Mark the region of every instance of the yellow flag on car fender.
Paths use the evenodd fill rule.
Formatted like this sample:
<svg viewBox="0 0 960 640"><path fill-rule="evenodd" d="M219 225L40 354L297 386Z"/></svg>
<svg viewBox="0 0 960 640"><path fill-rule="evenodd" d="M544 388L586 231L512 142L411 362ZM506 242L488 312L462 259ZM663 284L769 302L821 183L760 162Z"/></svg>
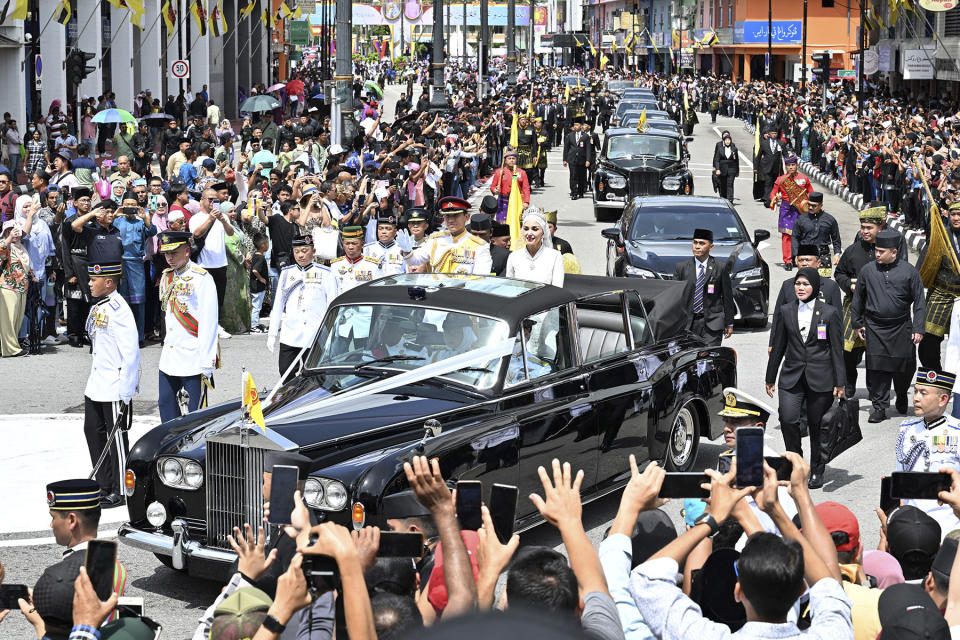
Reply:
<svg viewBox="0 0 960 640"><path fill-rule="evenodd" d="M258 391L250 373L245 371L243 372L242 391L242 406L247 413L250 419L257 424L265 434L265 423L260 402Z"/></svg>

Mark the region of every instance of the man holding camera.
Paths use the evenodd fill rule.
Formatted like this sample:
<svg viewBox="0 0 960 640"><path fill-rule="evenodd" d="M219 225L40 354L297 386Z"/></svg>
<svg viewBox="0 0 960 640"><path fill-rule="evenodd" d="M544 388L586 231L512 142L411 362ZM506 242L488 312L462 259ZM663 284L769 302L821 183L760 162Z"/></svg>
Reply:
<svg viewBox="0 0 960 640"><path fill-rule="evenodd" d="M914 417L902 421L896 446L897 472L934 472L951 468L960 470L960 421L945 413L957 375L944 371L919 367L916 373L913 400ZM960 526L960 522L949 505L939 505L936 500L923 500L907 499L902 502L919 508L939 522L944 535Z"/></svg>
<svg viewBox="0 0 960 640"><path fill-rule="evenodd" d="M220 202L215 189L207 188L202 191L200 202L200 212L190 218L189 229L194 235L195 242L203 244L196 263L212 276L216 289L218 309L222 306L226 291L227 259L225 237L234 235L234 228L220 208ZM218 336L222 339L230 339L230 334L220 328Z"/></svg>
<svg viewBox="0 0 960 640"><path fill-rule="evenodd" d="M145 260L147 239L156 235L158 229L153 224L149 213L140 206L136 194L129 190L123 198L119 216L115 217L114 224L119 231L123 249L123 278L119 285L119 293L130 307L136 322L140 347L144 346L146 287L146 277Z"/></svg>

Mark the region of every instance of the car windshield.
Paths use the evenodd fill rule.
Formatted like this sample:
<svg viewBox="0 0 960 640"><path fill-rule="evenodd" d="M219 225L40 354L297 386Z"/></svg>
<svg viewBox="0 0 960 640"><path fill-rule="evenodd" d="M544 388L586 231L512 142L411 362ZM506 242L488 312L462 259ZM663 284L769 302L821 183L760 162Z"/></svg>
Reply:
<svg viewBox="0 0 960 640"><path fill-rule="evenodd" d="M347 367L357 370L370 369L384 369L406 371L504 341L509 333L506 322L490 318L416 306L371 304L367 305L344 305L333 308L327 315L316 342L307 359L307 369ZM444 378L481 389L493 386L501 363L497 360L461 362L455 370L439 375Z"/></svg>
<svg viewBox="0 0 960 640"><path fill-rule="evenodd" d="M634 157L649 156L680 160L680 148L676 139L664 136L636 134L638 135L624 135L612 136L607 139L607 148L606 157L610 160Z"/></svg>
<svg viewBox="0 0 960 640"><path fill-rule="evenodd" d="M725 207L708 208L704 207L692 207L686 208L674 205L657 207L640 207L634 217L629 234L630 240L683 240L692 241L694 229L702 228L711 230L714 235L714 242L739 242L749 240L741 222L733 211Z"/></svg>
<svg viewBox="0 0 960 640"><path fill-rule="evenodd" d="M609 81L607 86L609 90L614 91L634 87L634 81Z"/></svg>

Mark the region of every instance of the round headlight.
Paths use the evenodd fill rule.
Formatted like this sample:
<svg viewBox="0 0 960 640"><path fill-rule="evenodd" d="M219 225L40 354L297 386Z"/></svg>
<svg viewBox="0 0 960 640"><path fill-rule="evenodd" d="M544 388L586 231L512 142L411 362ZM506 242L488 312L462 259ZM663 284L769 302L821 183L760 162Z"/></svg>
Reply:
<svg viewBox="0 0 960 640"><path fill-rule="evenodd" d="M320 481L314 478L308 478L305 482L304 486L303 497L305 503L309 506L319 508L323 502L324 494L323 486Z"/></svg>
<svg viewBox="0 0 960 640"><path fill-rule="evenodd" d="M187 486L193 488L198 488L202 485L204 476L202 466L193 461L188 461L184 466L184 481Z"/></svg>
<svg viewBox="0 0 960 640"><path fill-rule="evenodd" d="M347 492L343 484L337 481L332 481L327 485L326 492L326 503L330 509L336 511L341 510L346 506L348 499Z"/></svg>
<svg viewBox="0 0 960 640"><path fill-rule="evenodd" d="M148 522L154 527L158 528L162 526L166 520L167 515L165 507L160 502L154 501L146 508L146 517Z"/></svg>
<svg viewBox="0 0 960 640"><path fill-rule="evenodd" d="M625 177L620 176L611 174L608 178L608 184L610 188L616 189L620 189L626 187L627 182Z"/></svg>
<svg viewBox="0 0 960 640"><path fill-rule="evenodd" d="M162 462L161 469L161 474L163 479L166 484L171 485L179 484L182 480L183 476L183 469L181 464L176 458L167 458Z"/></svg>

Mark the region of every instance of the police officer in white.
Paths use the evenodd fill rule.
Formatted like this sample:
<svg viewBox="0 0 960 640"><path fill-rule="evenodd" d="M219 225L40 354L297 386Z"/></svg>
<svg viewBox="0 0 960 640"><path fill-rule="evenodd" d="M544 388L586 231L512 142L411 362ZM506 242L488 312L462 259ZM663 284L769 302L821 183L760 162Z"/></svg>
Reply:
<svg viewBox="0 0 960 640"><path fill-rule="evenodd" d="M377 219L377 242L370 243L365 245L363 251L364 256L377 260L383 276L406 272L403 249L397 239L397 217L391 213L381 213ZM412 238L407 247L408 252L412 247Z"/></svg>
<svg viewBox="0 0 960 640"><path fill-rule="evenodd" d="M166 231L159 235L159 249L164 255L169 266L161 276L159 292L161 307L164 311L166 332L159 364L159 408L161 420L165 422L181 415L177 394L182 388L189 394L188 411L192 412L205 405L204 383L210 380L219 363L217 335L218 319L218 303L216 286L211 275L190 260L190 232Z"/></svg>
<svg viewBox="0 0 960 640"><path fill-rule="evenodd" d="M945 413L956 379L953 373L920 367L917 371L914 386L913 406L915 417L902 421L896 445L897 471L934 472L949 468L960 471L960 421ZM944 537L951 531L960 526L960 522L949 505L939 505L937 500L904 499L902 503L916 506L938 521Z"/></svg>
<svg viewBox="0 0 960 640"><path fill-rule="evenodd" d="M466 231L470 206L469 202L461 198L450 196L439 200L438 205L440 213L444 218L446 228L431 234L425 242L406 256L407 267L429 263L432 273L482 274L487 275L491 273L492 260L488 244L482 239Z"/></svg>
<svg viewBox="0 0 960 640"><path fill-rule="evenodd" d="M270 325L267 343L268 349L273 352L279 335L279 370L281 375L285 374L303 349L311 345L331 302L339 293L338 282L331 270L314 262L315 251L311 235L300 235L291 240L295 263L282 269L279 277L276 294L270 317Z"/></svg>
<svg viewBox="0 0 960 640"><path fill-rule="evenodd" d="M123 480L128 443L127 434L132 416L130 403L139 390L140 357L137 326L129 306L117 290L122 273L122 253L118 245L106 243L92 245L88 267L90 293L96 300L90 310L85 328L90 337L92 357L91 370L84 393L84 430L92 464L96 469L95 477L101 489L100 505L105 508L116 507L123 503Z"/></svg>
<svg viewBox="0 0 960 640"><path fill-rule="evenodd" d="M358 285L378 279L384 275L381 269L379 260L363 255L364 237L364 229L359 226L346 226L341 229L341 238L345 255L338 257L331 261L330 268L338 282L340 292L344 292Z"/></svg>

